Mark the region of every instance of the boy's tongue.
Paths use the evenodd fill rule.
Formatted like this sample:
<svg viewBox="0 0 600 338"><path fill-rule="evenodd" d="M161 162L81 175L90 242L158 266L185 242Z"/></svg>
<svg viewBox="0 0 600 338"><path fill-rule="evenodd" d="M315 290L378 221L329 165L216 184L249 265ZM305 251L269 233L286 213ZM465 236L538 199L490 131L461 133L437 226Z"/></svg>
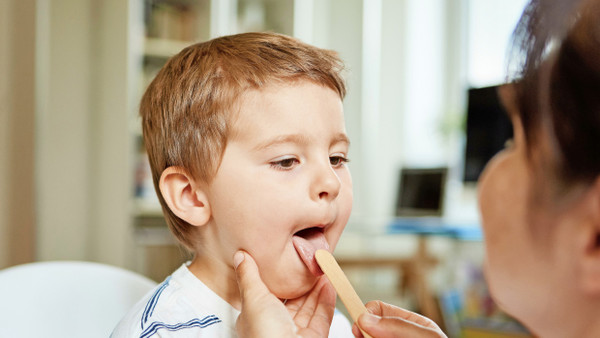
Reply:
<svg viewBox="0 0 600 338"><path fill-rule="evenodd" d="M292 240L295 248L301 258L313 275L318 276L323 274L315 259L315 252L319 249L324 249L329 251L329 246L326 240L322 229L315 228L311 228L302 231L294 235Z"/></svg>

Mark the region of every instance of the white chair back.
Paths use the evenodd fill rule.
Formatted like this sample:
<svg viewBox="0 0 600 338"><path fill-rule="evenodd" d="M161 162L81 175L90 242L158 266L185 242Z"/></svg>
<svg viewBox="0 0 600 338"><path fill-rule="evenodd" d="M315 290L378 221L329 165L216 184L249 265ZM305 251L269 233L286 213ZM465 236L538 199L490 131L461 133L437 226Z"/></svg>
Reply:
<svg viewBox="0 0 600 338"><path fill-rule="evenodd" d="M74 261L56 261L25 264L5 269L0 271L0 337L108 337L119 321L131 307L157 284L153 281L141 275L124 269L98 263Z"/></svg>

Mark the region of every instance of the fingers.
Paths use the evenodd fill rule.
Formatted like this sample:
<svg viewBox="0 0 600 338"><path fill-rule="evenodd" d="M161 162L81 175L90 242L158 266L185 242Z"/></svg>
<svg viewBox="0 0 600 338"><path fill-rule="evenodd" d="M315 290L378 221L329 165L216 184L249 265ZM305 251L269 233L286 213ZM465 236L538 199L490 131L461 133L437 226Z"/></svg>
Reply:
<svg viewBox="0 0 600 338"><path fill-rule="evenodd" d="M437 324L428 318L407 310L379 301L371 301L365 305L368 311L360 316L357 324L367 333L374 337L387 338L403 336L426 337L446 337ZM353 327L353 332L356 337L361 337L358 327Z"/></svg>
<svg viewBox="0 0 600 338"><path fill-rule="evenodd" d="M308 300L302 308L301 312L305 313L305 316L310 317L309 323L306 325L309 327L317 328L321 331L328 333L333 317L335 309L335 298L336 296L335 291L327 278L321 278L314 293L316 296L311 295Z"/></svg>
<svg viewBox="0 0 600 338"><path fill-rule="evenodd" d="M262 280L257 265L250 255L242 251L238 251L234 256L234 266L242 303L249 297L256 297L270 292Z"/></svg>
<svg viewBox="0 0 600 338"><path fill-rule="evenodd" d="M395 315L394 307L391 309L389 308L387 303L382 302L378 300L374 300L376 301L370 301L365 304L366 309L367 308L368 312L375 314L379 316L385 316L383 315L391 316Z"/></svg>
<svg viewBox="0 0 600 338"><path fill-rule="evenodd" d="M236 276L240 292L241 302L241 312L236 321L236 330L239 337L261 338L264 337L296 337L296 328L292 319L281 301L271 293L261 279L257 265L251 256L247 253L239 250L234 256L234 264Z"/></svg>
<svg viewBox="0 0 600 338"><path fill-rule="evenodd" d="M358 327L358 325L357 323L353 323L352 328L352 332L355 338L362 338L364 337L362 333Z"/></svg>
<svg viewBox="0 0 600 338"><path fill-rule="evenodd" d="M292 316L298 330L298 334L305 338L312 337L327 337L329 332L335 309L335 302L336 296L335 291L327 278L322 277L317 282L313 289L306 294L296 299L286 301L286 307Z"/></svg>
<svg viewBox="0 0 600 338"><path fill-rule="evenodd" d="M318 322L323 323L328 327L331 322L335 308L335 291L331 285L327 278L320 278L316 284L310 292L299 299L291 300L286 303L286 306L294 318L294 320L299 327L307 327L313 325Z"/></svg>
<svg viewBox="0 0 600 338"><path fill-rule="evenodd" d="M437 330L433 328L424 326L418 324L399 317L382 317L368 313L363 313L358 319L358 325L367 333L373 337L383 338L406 337L433 337L437 338L445 336L441 330Z"/></svg>
<svg viewBox="0 0 600 338"><path fill-rule="evenodd" d="M365 305L368 311L369 312L376 315L380 317L394 317L398 318L426 327L439 330L438 325L430 319L424 316L418 314L387 303L376 300L377 301L370 301Z"/></svg>

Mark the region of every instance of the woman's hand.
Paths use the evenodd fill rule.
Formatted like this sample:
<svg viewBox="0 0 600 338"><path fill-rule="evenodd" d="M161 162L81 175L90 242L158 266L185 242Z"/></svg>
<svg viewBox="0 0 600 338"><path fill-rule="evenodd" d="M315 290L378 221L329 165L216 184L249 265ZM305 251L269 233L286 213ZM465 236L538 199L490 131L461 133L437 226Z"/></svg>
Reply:
<svg viewBox="0 0 600 338"><path fill-rule="evenodd" d="M372 301L365 304L368 312L361 315L358 319L358 326L368 334L375 338L417 337L433 337L437 338L446 336L435 322L426 317L380 301ZM352 329L354 337L363 337L355 322Z"/></svg>
<svg viewBox="0 0 600 338"><path fill-rule="evenodd" d="M256 263L248 253L240 251L234 257L234 263L242 304L241 312L236 324L236 330L239 337L327 337L334 313L336 293L327 278L321 277L313 289L298 299L288 300L285 304L271 293L261 279Z"/></svg>

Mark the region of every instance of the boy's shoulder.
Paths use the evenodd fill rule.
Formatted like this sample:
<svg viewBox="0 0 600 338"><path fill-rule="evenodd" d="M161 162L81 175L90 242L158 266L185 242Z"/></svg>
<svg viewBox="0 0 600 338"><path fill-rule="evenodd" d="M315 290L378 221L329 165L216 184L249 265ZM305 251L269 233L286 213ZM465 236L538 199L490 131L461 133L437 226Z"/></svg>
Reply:
<svg viewBox="0 0 600 338"><path fill-rule="evenodd" d="M226 337L233 336L235 332L235 321L239 312L218 296L191 273L185 263L163 282L141 299L121 321L112 333L111 337L150 337L154 336L167 337L171 336L184 337L208 337Z"/></svg>

